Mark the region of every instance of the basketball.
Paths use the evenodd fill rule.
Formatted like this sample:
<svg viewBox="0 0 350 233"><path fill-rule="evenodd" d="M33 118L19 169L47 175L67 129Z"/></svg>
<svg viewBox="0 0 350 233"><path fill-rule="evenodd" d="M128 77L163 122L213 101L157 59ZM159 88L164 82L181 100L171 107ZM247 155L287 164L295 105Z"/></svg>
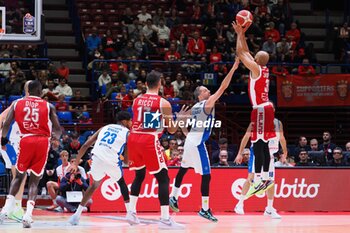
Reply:
<svg viewBox="0 0 350 233"><path fill-rule="evenodd" d="M244 28L248 27L252 24L253 20L253 16L251 12L246 10L242 10L238 12L236 16L236 23L240 25Z"/></svg>

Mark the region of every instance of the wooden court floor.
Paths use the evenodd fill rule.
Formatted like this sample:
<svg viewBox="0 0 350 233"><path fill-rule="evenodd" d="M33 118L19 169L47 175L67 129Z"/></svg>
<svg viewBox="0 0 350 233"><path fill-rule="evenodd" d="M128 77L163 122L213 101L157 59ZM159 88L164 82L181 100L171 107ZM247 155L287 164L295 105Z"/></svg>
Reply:
<svg viewBox="0 0 350 233"><path fill-rule="evenodd" d="M63 213L57 213L40 210L35 210L34 215L34 222L31 229L23 229L21 224L10 220L6 220L3 225L0 225L0 233L20 233L24 232L39 233L76 233L80 232L87 233L115 233L119 232L126 233L186 232L201 233L263 233L327 233L342 232L340 233L350 232L350 213L281 213L283 218L280 220L274 220L264 216L260 213L249 213L243 216L236 215L232 213L217 213L215 216L219 219L219 223L213 223L198 216L194 213L183 213L172 215L172 218L186 226L184 230L169 230L159 229L156 222L159 217L159 214L138 214L144 220L142 224L135 226L131 226L123 220L119 220L124 218L125 213L109 213L97 214L95 213L83 214L79 226L72 226L66 222L71 214Z"/></svg>

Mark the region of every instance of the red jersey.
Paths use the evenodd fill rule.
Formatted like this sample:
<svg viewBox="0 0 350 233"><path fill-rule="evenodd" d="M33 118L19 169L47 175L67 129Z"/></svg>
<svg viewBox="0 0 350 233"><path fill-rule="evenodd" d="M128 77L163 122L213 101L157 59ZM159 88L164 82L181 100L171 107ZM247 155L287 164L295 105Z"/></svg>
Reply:
<svg viewBox="0 0 350 233"><path fill-rule="evenodd" d="M250 76L248 84L248 91L251 103L253 107L255 107L259 105L270 101L268 96L269 90L269 69L265 66L260 66L260 74L258 78L256 79L252 79L251 74L250 72Z"/></svg>
<svg viewBox="0 0 350 233"><path fill-rule="evenodd" d="M49 117L50 111L49 103L39 97L34 96L30 96L25 98L20 99L15 103L14 108L15 120L19 127L20 131L23 136L30 135L38 135L50 137L51 135L52 124Z"/></svg>
<svg viewBox="0 0 350 233"><path fill-rule="evenodd" d="M161 107L162 97L156 94L147 93L138 97L134 100L132 109L133 111L132 129L131 132L148 133L160 133L163 131L162 124L162 116Z"/></svg>

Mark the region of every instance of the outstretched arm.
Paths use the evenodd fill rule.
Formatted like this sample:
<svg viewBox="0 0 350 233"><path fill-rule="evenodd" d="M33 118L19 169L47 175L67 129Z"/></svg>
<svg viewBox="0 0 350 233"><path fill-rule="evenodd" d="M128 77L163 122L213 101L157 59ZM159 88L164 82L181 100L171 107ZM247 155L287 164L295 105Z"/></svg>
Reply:
<svg viewBox="0 0 350 233"><path fill-rule="evenodd" d="M237 164L240 164L242 161L242 153L247 144L249 139L251 136L252 123L250 123L248 127L244 136L241 141L238 153L237 154L236 158L234 162Z"/></svg>
<svg viewBox="0 0 350 233"><path fill-rule="evenodd" d="M252 73L252 77L254 78L259 76L260 70L259 66L251 55L249 51L245 37L245 32L248 28L243 29L242 26L239 25L234 22L233 21L232 26L237 34L237 40L236 51L237 55L242 62Z"/></svg>
<svg viewBox="0 0 350 233"><path fill-rule="evenodd" d="M209 98L206 102L205 105L205 111L208 113L210 113L212 108L214 107L215 103L221 96L227 88L228 87L230 83L234 73L238 67L239 63L239 61L238 57L236 57L235 62L231 69L222 82L218 90L212 95Z"/></svg>

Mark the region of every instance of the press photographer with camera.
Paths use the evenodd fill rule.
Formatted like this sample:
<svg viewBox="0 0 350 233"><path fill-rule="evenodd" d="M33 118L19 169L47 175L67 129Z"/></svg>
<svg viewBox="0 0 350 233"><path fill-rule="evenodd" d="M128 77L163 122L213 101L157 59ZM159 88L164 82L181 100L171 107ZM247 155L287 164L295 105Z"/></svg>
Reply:
<svg viewBox="0 0 350 233"><path fill-rule="evenodd" d="M76 172L70 172L66 173L64 177L61 179L59 189L59 194L56 199L56 203L64 210L64 207L69 212L75 212L83 196L83 191L86 191L89 185L87 181L85 171L82 172L79 168ZM87 204L84 210L82 211L86 212L88 207L92 204L92 199L90 199ZM71 155L71 163L73 159L74 161L76 155Z"/></svg>

